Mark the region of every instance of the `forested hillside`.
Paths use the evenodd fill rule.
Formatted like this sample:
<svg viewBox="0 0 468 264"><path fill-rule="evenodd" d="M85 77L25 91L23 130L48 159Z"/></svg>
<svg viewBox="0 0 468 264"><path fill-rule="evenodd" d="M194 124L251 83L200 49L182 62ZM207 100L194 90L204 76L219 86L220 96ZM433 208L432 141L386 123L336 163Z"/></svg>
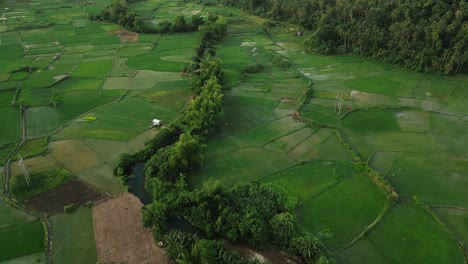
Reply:
<svg viewBox="0 0 468 264"><path fill-rule="evenodd" d="M285 20L300 24L304 33L304 43L310 50L326 54L345 53L352 53L372 57L413 70L443 74L453 74L467 71L468 49L468 27L467 18L468 4L463 0L411 0L407 1L395 0L293 0L288 1L278 0L223 0L225 4L238 7L254 14L276 20Z"/></svg>

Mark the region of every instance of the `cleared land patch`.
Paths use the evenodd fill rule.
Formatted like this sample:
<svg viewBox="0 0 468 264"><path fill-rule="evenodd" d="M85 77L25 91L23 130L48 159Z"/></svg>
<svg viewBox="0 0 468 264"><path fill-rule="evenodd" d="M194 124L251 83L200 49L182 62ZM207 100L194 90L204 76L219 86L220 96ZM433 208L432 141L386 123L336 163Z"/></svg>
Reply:
<svg viewBox="0 0 468 264"><path fill-rule="evenodd" d="M86 204L89 201L95 201L103 199L105 196L88 185L79 180L76 179L51 189L38 195L31 197L26 203L26 207L30 209L51 215L56 213L63 212L65 206L73 204L79 206Z"/></svg>
<svg viewBox="0 0 468 264"><path fill-rule="evenodd" d="M96 205L93 208L93 220L95 235L98 257L98 263L127 263L131 264L148 263L153 263L157 264L164 263L168 263L164 257L165 252L161 249L157 247L154 241L151 230L144 229L141 224L141 209L142 205L138 198L128 193L118 197Z"/></svg>

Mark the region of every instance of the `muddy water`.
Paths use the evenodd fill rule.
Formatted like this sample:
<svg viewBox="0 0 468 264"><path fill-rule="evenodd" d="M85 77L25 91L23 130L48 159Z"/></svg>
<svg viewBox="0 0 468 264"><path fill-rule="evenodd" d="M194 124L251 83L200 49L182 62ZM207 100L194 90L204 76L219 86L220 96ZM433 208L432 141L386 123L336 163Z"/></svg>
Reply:
<svg viewBox="0 0 468 264"><path fill-rule="evenodd" d="M140 199L141 202L145 205L150 204L152 201L151 197L147 191L145 187L145 183L144 170L145 163L137 163L134 167L132 176L127 182L130 187L130 192Z"/></svg>
<svg viewBox="0 0 468 264"><path fill-rule="evenodd" d="M300 261L287 255L283 252L276 250L263 250L257 249L247 244L241 243L234 243L224 240L227 249L237 251L242 257L252 259L257 259L261 262L266 262L278 264L282 264L286 263L295 264L301 263Z"/></svg>

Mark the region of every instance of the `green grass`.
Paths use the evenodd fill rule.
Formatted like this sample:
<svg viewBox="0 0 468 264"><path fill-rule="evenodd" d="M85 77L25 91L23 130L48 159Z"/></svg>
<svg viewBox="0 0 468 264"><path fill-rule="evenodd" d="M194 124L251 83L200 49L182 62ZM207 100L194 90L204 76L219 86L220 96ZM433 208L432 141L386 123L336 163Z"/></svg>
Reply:
<svg viewBox="0 0 468 264"><path fill-rule="evenodd" d="M349 114L340 122L342 126L365 135L377 132L390 131L395 131L399 130L398 126L396 123L393 113L388 111L382 110L362 110L360 111L356 111Z"/></svg>
<svg viewBox="0 0 468 264"><path fill-rule="evenodd" d="M342 251L335 255L335 260L339 263L348 264L369 263L390 264L386 258L367 240L361 239L354 244L350 247Z"/></svg>
<svg viewBox="0 0 468 264"><path fill-rule="evenodd" d="M225 116L225 120L228 121L222 131L226 134L231 134L266 123L275 119L288 115L290 111L283 112L274 110L276 106L276 102L271 101L259 98L255 98L240 96L225 95L223 105Z"/></svg>
<svg viewBox="0 0 468 264"><path fill-rule="evenodd" d="M326 245L335 251L341 249L364 230L377 216L383 208L385 199L383 194L379 190L365 175L354 174L350 177L346 177L338 184L303 204L299 209L298 213L301 222L306 228L315 233L334 234L329 238L324 238L323 241Z"/></svg>
<svg viewBox="0 0 468 264"><path fill-rule="evenodd" d="M467 175L468 169L466 165L466 161L455 156L445 155L441 153L410 153L401 152L396 155L395 160L387 175L387 177L391 183L398 191L402 199L409 200L416 196L422 202L429 205L450 205L464 207L468 206L468 193L465 191L466 187L466 181L462 175Z"/></svg>
<svg viewBox="0 0 468 264"><path fill-rule="evenodd" d="M4 44L0 45L0 61L8 61L16 59L23 56L24 55L24 51L22 46L19 44Z"/></svg>
<svg viewBox="0 0 468 264"><path fill-rule="evenodd" d="M395 80L390 79L385 75L377 75L369 77L359 78L352 79L345 81L345 85L354 90L363 91L361 92L377 93L385 95L399 95L404 92L406 87L402 86L400 82Z"/></svg>
<svg viewBox="0 0 468 264"><path fill-rule="evenodd" d="M291 117L287 116L286 117L275 120L241 132L234 137L241 142L240 145L245 146L262 146L295 132L305 127L305 124L300 122L294 121Z"/></svg>
<svg viewBox="0 0 468 264"><path fill-rule="evenodd" d="M437 114L430 114L430 126L432 130L436 133L440 134L444 134L453 136L464 135L468 129L468 121L464 121L455 117Z"/></svg>
<svg viewBox="0 0 468 264"><path fill-rule="evenodd" d="M212 141L208 142L208 148L205 153L205 165L194 175L187 178L192 187L200 187L204 181L211 179L219 182L224 186L230 186L240 182L244 182L259 179L291 167L295 164L290 158L280 155L276 152L257 147L239 147L231 140L221 140L216 142Z"/></svg>
<svg viewBox="0 0 468 264"><path fill-rule="evenodd" d="M24 158L36 156L41 154L47 151L48 139L47 137L43 137L41 138L37 138L28 140L23 143L18 151L18 155L19 154Z"/></svg>
<svg viewBox="0 0 468 264"><path fill-rule="evenodd" d="M288 156L298 161L305 161L310 160L317 159L319 155L319 148L321 143L331 135L332 135L333 131L327 128L324 128L319 130L300 144L295 147L289 153L288 151Z"/></svg>
<svg viewBox="0 0 468 264"><path fill-rule="evenodd" d="M290 151L295 147L299 145L313 134L312 130L310 128L306 127L306 128L301 129L284 136L269 143L265 145L265 148L275 151L283 153L286 153Z"/></svg>
<svg viewBox="0 0 468 264"><path fill-rule="evenodd" d="M319 151L319 157L322 159L332 160L336 160L353 161L353 159L351 155L337 136L336 134L333 134L328 137L320 144Z"/></svg>
<svg viewBox="0 0 468 264"><path fill-rule="evenodd" d="M79 264L84 263L95 263L97 260L97 251L95 243L93 224L92 213L91 209L86 207L82 207L72 213L63 213L55 215L51 217L52 235L54 241L61 241L58 243L54 243L54 248L52 256L52 261L55 263L75 263Z"/></svg>
<svg viewBox="0 0 468 264"><path fill-rule="evenodd" d="M352 163L341 161L315 160L303 163L289 169L267 177L262 179L261 182L274 183L281 186L286 190L288 194L299 199L300 202L304 202L328 188L334 185L343 178L350 176L356 172Z"/></svg>
<svg viewBox="0 0 468 264"><path fill-rule="evenodd" d="M142 90L154 87L157 83L169 81L175 81L185 79L179 72L169 72L155 71L139 70L135 76L130 86L130 89L135 90Z"/></svg>
<svg viewBox="0 0 468 264"><path fill-rule="evenodd" d="M403 112L399 112L395 113L395 117L397 118L398 124L399 126L402 131L419 132L424 132L429 130L429 116L430 116L427 112L417 111L401 111Z"/></svg>
<svg viewBox="0 0 468 264"><path fill-rule="evenodd" d="M98 60L96 61L83 62L78 65L78 66L72 73L72 77L83 77L98 78L102 78L106 77L111 68L112 64L112 61L108 60Z"/></svg>
<svg viewBox="0 0 468 264"><path fill-rule="evenodd" d="M92 78L77 78L73 77L65 80L61 82L54 86L54 91L58 93L68 92L73 91L95 91L99 90L103 82L102 79Z"/></svg>
<svg viewBox="0 0 468 264"><path fill-rule="evenodd" d="M97 107L111 102L116 100L115 98L100 96L98 91L74 91L65 93L61 102L58 108L50 107L31 107L26 110L27 120L27 137L39 137L48 135L74 118L80 116L80 115Z"/></svg>
<svg viewBox="0 0 468 264"><path fill-rule="evenodd" d="M136 70L129 68L126 66L127 58L115 58L113 64L112 69L109 74L109 76L115 76L122 77L129 76L133 76L136 74Z"/></svg>
<svg viewBox="0 0 468 264"><path fill-rule="evenodd" d="M120 179L113 174L113 166L105 165L107 164L102 164L97 167L93 168L82 173L78 175L79 178L85 181L89 184L98 189L113 196L121 194L127 191L120 181Z"/></svg>
<svg viewBox="0 0 468 264"><path fill-rule="evenodd" d="M396 154L395 152L376 152L369 162L369 166L383 175L386 175L388 171L392 165L395 158Z"/></svg>
<svg viewBox="0 0 468 264"><path fill-rule="evenodd" d="M131 77L108 77L102 87L102 89L107 90L113 89L122 90L128 90L132 81L133 78Z"/></svg>
<svg viewBox="0 0 468 264"><path fill-rule="evenodd" d="M404 151L413 152L422 152L431 153L435 151L439 151L440 148L433 138L426 134L419 133L403 132L383 132L377 134L369 135L364 137L367 143L368 144L373 147L373 149L381 151L393 151L400 152Z"/></svg>
<svg viewBox="0 0 468 264"><path fill-rule="evenodd" d="M39 220L13 224L6 227L0 228L0 245L2 249L0 252L0 261L11 259L43 251L45 246L45 233L43 225Z"/></svg>
<svg viewBox="0 0 468 264"><path fill-rule="evenodd" d="M186 104L192 92L186 87L181 87L183 88L178 88L169 90L165 90L151 91L140 94L136 97L144 99L149 102L160 107L170 110L175 111L181 111Z"/></svg>
<svg viewBox="0 0 468 264"><path fill-rule="evenodd" d="M179 45L176 44L168 50L145 53L138 56L132 57L127 61L127 65L132 68L136 69L145 70L161 71L174 72L180 72L186 64L187 65L190 61L190 60L194 55L194 47L187 48L183 49L174 49L175 47L179 48ZM158 50L160 46L156 46L159 47L155 50Z"/></svg>
<svg viewBox="0 0 468 264"><path fill-rule="evenodd" d="M385 216L380 224L366 236L366 240L370 242L389 263L419 263L463 263L463 254L456 242L445 230L431 215L420 208L406 204L402 204L395 207Z"/></svg>
<svg viewBox="0 0 468 264"><path fill-rule="evenodd" d="M16 209L12 207L2 198L0 198L0 229L7 228L16 224L25 223L35 220L35 217L24 212L18 209Z"/></svg>
<svg viewBox="0 0 468 264"><path fill-rule="evenodd" d="M455 236L461 242L465 249L465 251L468 246L468 223L466 220L468 216L468 212L467 210L451 208L433 208L433 210L437 216L445 225L448 229L452 231Z"/></svg>
<svg viewBox="0 0 468 264"><path fill-rule="evenodd" d="M46 263L47 261L47 257L45 252L38 252L40 253L36 253L29 255L24 256L17 258L11 259L4 261L0 262L3 264L22 264L41 263Z"/></svg>
<svg viewBox="0 0 468 264"><path fill-rule="evenodd" d="M92 122L87 122L83 120L78 120L74 122L55 137L53 139L65 139L84 138L88 137L92 138L125 141L130 139L145 130L151 127L151 119L157 118L165 122L169 123L178 116L178 112L173 111L157 105L152 104L149 102L139 98L128 98L116 104L109 105L88 114L96 117L98 119Z"/></svg>
<svg viewBox="0 0 468 264"><path fill-rule="evenodd" d="M0 131L0 144L11 143L15 142L20 140L21 132L21 125L19 107L11 107L10 105L14 95L14 91L4 91L0 93L0 109L1 113L0 118L0 124L8 124L8 126L2 126L2 129Z"/></svg>
<svg viewBox="0 0 468 264"><path fill-rule="evenodd" d="M73 176L69 171L63 168L52 168L47 170L29 175L30 179L30 186L28 186L26 181L23 176L18 176L10 178L10 183L11 193L14 198L20 202L24 202L29 198L46 191L59 185L71 179Z"/></svg>
<svg viewBox="0 0 468 264"><path fill-rule="evenodd" d="M12 153L16 146L16 144L14 143L9 143L11 144L7 144L0 146L0 163L3 164L11 153Z"/></svg>

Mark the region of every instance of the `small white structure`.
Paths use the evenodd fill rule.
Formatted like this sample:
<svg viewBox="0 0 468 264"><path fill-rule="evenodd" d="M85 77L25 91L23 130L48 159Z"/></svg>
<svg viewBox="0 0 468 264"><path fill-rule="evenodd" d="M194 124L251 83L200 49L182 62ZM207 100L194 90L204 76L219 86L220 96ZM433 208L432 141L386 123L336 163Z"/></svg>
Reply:
<svg viewBox="0 0 468 264"><path fill-rule="evenodd" d="M158 126L161 124L161 120L155 119L153 119L152 122L153 127Z"/></svg>

